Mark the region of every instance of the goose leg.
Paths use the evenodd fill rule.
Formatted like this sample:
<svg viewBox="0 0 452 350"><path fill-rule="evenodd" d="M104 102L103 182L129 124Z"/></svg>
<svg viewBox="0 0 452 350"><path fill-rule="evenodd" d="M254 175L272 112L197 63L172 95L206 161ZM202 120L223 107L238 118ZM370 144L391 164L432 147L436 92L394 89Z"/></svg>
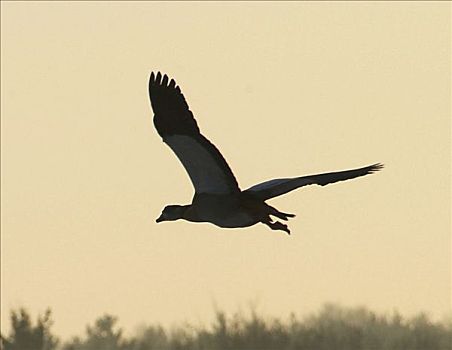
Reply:
<svg viewBox="0 0 452 350"><path fill-rule="evenodd" d="M280 230L284 231L288 234L290 235L290 231L287 225L284 224L280 222L276 221L277 222L265 221L267 222L262 222L266 225L273 230Z"/></svg>
<svg viewBox="0 0 452 350"><path fill-rule="evenodd" d="M269 214L271 215L279 218L286 221L289 219L287 218L291 218L295 217L295 214L286 213L282 212L271 206L267 204L266 204L269 210Z"/></svg>

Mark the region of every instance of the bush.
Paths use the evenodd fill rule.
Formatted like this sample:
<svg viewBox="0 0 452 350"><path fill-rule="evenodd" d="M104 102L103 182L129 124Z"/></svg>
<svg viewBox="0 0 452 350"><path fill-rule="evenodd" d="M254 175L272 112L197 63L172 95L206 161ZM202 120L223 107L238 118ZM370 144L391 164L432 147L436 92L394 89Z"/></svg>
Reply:
<svg viewBox="0 0 452 350"><path fill-rule="evenodd" d="M51 320L49 311L39 317L36 326L32 325L28 313L22 309L17 312L13 312L11 317L12 331L8 338L2 340L4 350L51 350L55 349L70 350L332 350L452 350L452 322L432 322L424 313L410 319L405 319L396 312L391 315L379 315L365 308L345 308L335 305L327 304L320 312L298 320L293 314L289 320L284 322L278 319L265 319L254 311L248 316L238 313L228 316L223 312L217 311L213 323L207 327L182 326L168 330L160 326L145 326L132 337L125 338L121 329L117 325L117 319L109 315L102 316L86 329L86 334L82 337L76 337L59 347L56 339L50 332Z"/></svg>
<svg viewBox="0 0 452 350"><path fill-rule="evenodd" d="M52 324L51 315L51 311L47 310L41 317L39 315L35 326L33 325L29 315L24 308L19 310L11 312L11 330L10 334L7 338L1 337L1 349L8 350L52 350L57 348L58 340L51 334L50 329Z"/></svg>

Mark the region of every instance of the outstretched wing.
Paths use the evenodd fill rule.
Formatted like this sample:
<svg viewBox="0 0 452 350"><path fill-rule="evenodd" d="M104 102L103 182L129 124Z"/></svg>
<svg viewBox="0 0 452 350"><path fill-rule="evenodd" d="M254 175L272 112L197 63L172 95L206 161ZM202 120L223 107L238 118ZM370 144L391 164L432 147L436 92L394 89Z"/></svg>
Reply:
<svg viewBox="0 0 452 350"><path fill-rule="evenodd" d="M362 168L328 173L304 176L302 177L278 179L271 180L255 185L243 192L249 193L258 198L265 200L279 196L303 186L316 184L323 186L328 184L351 179L373 173L382 169L383 165L379 163Z"/></svg>
<svg viewBox="0 0 452 350"><path fill-rule="evenodd" d="M166 74L162 76L159 71L155 76L152 71L149 82L149 91L152 108L154 112L154 124L157 131L164 141L174 152L185 168L197 193L227 194L240 192L237 182L229 166L217 148L200 133L198 126L190 110L180 89L172 78L170 82Z"/></svg>

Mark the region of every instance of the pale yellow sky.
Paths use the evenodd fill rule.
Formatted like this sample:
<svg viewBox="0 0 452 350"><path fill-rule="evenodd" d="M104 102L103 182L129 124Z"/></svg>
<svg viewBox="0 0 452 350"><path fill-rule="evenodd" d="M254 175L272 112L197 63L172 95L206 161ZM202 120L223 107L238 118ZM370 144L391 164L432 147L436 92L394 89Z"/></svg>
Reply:
<svg viewBox="0 0 452 350"><path fill-rule="evenodd" d="M119 316L122 325L131 330L141 322L209 321L214 304L231 312L255 300L263 314L286 317L291 311L301 315L317 310L325 301L367 306L378 311L398 310L407 315L423 310L438 318L450 310L450 77L451 3L393 2L381 3L333 2L241 3L1 2L1 123L2 333L8 328L8 309L24 306L35 314L49 306L54 312L56 333L65 337L82 332L86 324L105 311ZM151 70L166 72L178 82L204 134L218 146L233 169L243 189L267 179L351 168L383 161L387 167L376 175L323 187L304 188L270 202L281 210L298 214L290 224L292 237L260 225L246 229L224 230L211 225L182 222L155 224L163 205L190 202L193 191L185 171L154 130L147 92L147 78Z"/></svg>

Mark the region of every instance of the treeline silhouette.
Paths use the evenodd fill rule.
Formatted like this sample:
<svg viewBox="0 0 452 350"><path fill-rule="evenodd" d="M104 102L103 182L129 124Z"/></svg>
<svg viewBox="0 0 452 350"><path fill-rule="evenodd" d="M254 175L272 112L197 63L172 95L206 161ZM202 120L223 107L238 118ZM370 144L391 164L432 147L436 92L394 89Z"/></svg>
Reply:
<svg viewBox="0 0 452 350"><path fill-rule="evenodd" d="M390 315L377 314L365 308L346 308L327 303L319 312L301 319L293 315L286 321L264 318L252 310L247 316L239 312L229 316L220 310L216 312L214 321L208 326L199 326L187 325L171 329L166 329L158 325L144 327L133 336L126 337L117 323L117 317L105 315L97 319L92 325L88 325L84 335L64 342L58 339L51 331L52 321L50 310L39 316L34 323L26 309L11 311L11 329L8 336L1 336L1 350L226 350L358 350L452 350L452 320L433 322L424 313L411 318L404 318L396 312Z"/></svg>

